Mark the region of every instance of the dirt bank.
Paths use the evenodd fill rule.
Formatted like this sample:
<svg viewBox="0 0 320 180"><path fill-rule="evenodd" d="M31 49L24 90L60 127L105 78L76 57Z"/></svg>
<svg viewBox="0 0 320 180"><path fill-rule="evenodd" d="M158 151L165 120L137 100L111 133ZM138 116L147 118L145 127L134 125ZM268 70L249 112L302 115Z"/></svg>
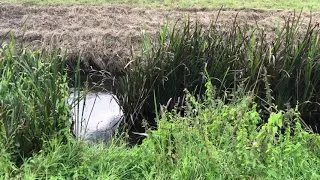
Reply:
<svg viewBox="0 0 320 180"><path fill-rule="evenodd" d="M204 25L209 25L210 21L216 18L218 11L198 10L178 10L156 9L148 9L127 7L103 6L52 6L48 7L13 5L0 4L0 41L5 34L11 30L15 32L18 42L24 42L24 44L36 49L52 50L61 47L64 49L68 49L70 58L75 57L81 52L83 52L82 57L87 60L91 59L102 68L110 70L123 65L130 59L130 51L132 47L136 50L138 49L144 32L148 32L151 37L155 37L161 27L167 22L173 23L179 19L183 19L185 15L189 15L191 20L197 19ZM218 21L219 24L231 24L238 13L238 22L247 22L253 25L256 23L270 33L274 31L277 24L283 22L284 17L292 16L294 12L288 11L262 11L243 9L245 10L223 10L220 14ZM304 12L302 23L308 24L310 13ZM320 12L314 12L312 15L315 23L320 17Z"/></svg>

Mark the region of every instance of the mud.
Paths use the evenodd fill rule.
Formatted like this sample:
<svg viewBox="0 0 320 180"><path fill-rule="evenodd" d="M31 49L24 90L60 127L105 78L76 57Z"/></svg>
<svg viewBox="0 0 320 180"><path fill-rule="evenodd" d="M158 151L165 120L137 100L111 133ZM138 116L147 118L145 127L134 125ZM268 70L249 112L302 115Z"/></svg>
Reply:
<svg viewBox="0 0 320 180"><path fill-rule="evenodd" d="M49 52L59 47L63 50L68 50L68 55L69 59L74 59L81 54L81 57L89 63L91 59L100 69L112 70L123 67L131 58L131 50L139 52L139 47L143 39L143 34L147 32L150 37L155 38L159 32L160 28L164 26L167 22L172 26L178 19L182 20L188 15L192 21L197 20L202 24L206 26L210 24L211 20L215 20L218 14L218 10L209 11L204 9L180 10L138 8L121 6L31 6L0 4L0 44L2 39L9 40L8 36L5 37L8 31L14 32L18 42L33 49L39 49ZM240 10L229 10L221 10L217 23L223 25L231 25L237 15L237 23L247 23L251 25L257 25L265 30L272 35L278 25L284 22L283 18L293 16L293 11L276 10L268 11L244 9ZM307 26L310 16L309 11L302 13L302 20L303 26ZM320 12L313 12L312 17L314 23L320 20Z"/></svg>

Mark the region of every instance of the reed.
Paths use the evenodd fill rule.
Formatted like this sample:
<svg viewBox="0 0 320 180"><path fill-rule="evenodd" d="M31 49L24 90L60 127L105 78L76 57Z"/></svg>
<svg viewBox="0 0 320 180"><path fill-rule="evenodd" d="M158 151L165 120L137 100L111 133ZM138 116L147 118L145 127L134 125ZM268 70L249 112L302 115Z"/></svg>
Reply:
<svg viewBox="0 0 320 180"><path fill-rule="evenodd" d="M56 136L60 138L66 137L69 132L70 109L66 102L69 95L65 65L65 57L60 55L62 53L58 51L44 58L39 51L32 52L25 49L21 51L15 50L15 42L12 34L12 42L8 44L4 44L0 51L0 104L1 110L0 127L2 127L2 136L3 144L7 151L12 153L12 157L16 158L13 162L21 163L22 159L30 156L41 149L43 142Z"/></svg>
<svg viewBox="0 0 320 180"><path fill-rule="evenodd" d="M123 125L134 131L144 132L143 118L147 121L149 126L156 127L155 114L155 109L159 110L160 104L165 105L170 109L183 105L184 89L188 89L200 98L203 94L204 76L204 70L206 69L210 78L220 97L226 98L226 92L235 92L240 88L247 92L251 92L255 95L258 106L265 114L270 114L270 108L276 106L280 109L286 109L297 105L304 120L316 130L319 123L318 119L320 110L319 101L319 67L320 48L319 41L319 24L311 25L311 18L307 29L300 29L300 14L295 14L292 18L284 18L284 25L275 31L274 38L268 39L264 30L246 25L238 25L235 20L232 26L222 28L217 26L214 21L209 28L205 28L196 22L192 23L188 20L184 21L183 27L164 28L160 34L157 42L153 42L146 36L141 56L133 56L133 60L125 68L126 75L118 78L115 93L127 117ZM154 93L158 104L154 105Z"/></svg>

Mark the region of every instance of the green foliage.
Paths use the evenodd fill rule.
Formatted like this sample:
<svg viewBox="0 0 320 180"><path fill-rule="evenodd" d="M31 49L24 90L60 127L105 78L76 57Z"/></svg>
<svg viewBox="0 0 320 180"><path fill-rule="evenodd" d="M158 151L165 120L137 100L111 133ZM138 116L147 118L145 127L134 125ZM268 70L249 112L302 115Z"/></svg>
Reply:
<svg viewBox="0 0 320 180"><path fill-rule="evenodd" d="M257 129L257 123L262 122L251 96L234 96L228 94L232 100L227 105L222 99L217 99L212 85L209 81L206 85L206 96L203 101L197 101L195 96L187 93L186 116L182 117L175 113L163 112L162 117L159 121L158 131L148 131L148 136L141 145L129 149L124 145L112 143L108 148L101 144L92 146L71 141L62 144L59 140L53 139L45 143L43 150L36 156L27 160L20 169L17 177L25 179L45 178L58 179L320 179L319 158L320 138L315 134L309 133L301 128L299 113L294 108L286 111L275 111L271 113L268 123ZM286 126L290 123L295 125Z"/></svg>
<svg viewBox="0 0 320 180"><path fill-rule="evenodd" d="M42 57L40 52L31 52L27 50L22 50L22 52L15 52L14 40L9 44L4 44L0 51L0 119L1 135L0 139L5 151L10 152L17 163L21 160L19 157L30 157L35 152L39 151L44 141L58 135L63 135L64 131L68 130L70 114L68 105L66 103L68 96L67 78L65 71L65 57L59 56L59 52L48 57Z"/></svg>
<svg viewBox="0 0 320 180"><path fill-rule="evenodd" d="M182 30L175 28L171 31L165 26L155 46L146 37L142 57L136 57L126 66L126 75L117 79L117 88L115 92L128 118L128 125L136 125L135 120L148 116L147 112L154 111L158 130L152 131L147 128L146 137L142 144L129 149L125 144L113 142L110 146L82 144L68 137L70 112L66 102L69 92L65 70L65 58L57 52L51 56L43 57L41 53L28 51L16 52L13 40L9 45L4 44L0 50L0 179L141 179L320 179L320 163L320 139L318 135L308 131L301 118L301 114L307 117L309 111L319 111L319 91L320 87L319 74L319 33L317 27L309 25L306 32L298 33L299 19L287 19L286 24L273 40L267 40L263 31L254 31L246 26L241 27L236 24L222 31L213 24L208 30L204 30L198 24L192 25L188 20ZM158 104L164 104L172 97L174 102L182 96L186 96L183 116L173 107L158 112ZM79 76L75 75L76 84L80 84Z"/></svg>
<svg viewBox="0 0 320 180"><path fill-rule="evenodd" d="M141 118L146 118L150 124L155 124L151 112L158 107L154 105L153 91L155 92L157 103L166 105L168 100L172 98L171 102L175 103L184 96L183 89L186 88L196 94L203 95L204 77L204 68L207 72L220 97L225 98L225 92L236 92L239 86L246 92L251 92L256 95L256 100L259 109L265 109L264 115L270 113L270 109L274 106L281 110L298 105L299 110L304 120L315 127L319 124L318 120L320 107L319 103L320 75L319 70L320 66L319 61L320 54L319 31L318 25L309 25L305 31L300 31L300 15L295 15L291 18L284 18L285 25L277 31L274 38L268 39L264 31L260 29L234 23L233 26L220 28L213 23L211 27L205 30L198 23L192 24L186 20L182 29L175 27L171 30L166 26L160 34L158 41L153 44L146 36L141 56L135 58L126 66L126 75L117 79L118 83L115 93L128 118L127 125L139 125Z"/></svg>

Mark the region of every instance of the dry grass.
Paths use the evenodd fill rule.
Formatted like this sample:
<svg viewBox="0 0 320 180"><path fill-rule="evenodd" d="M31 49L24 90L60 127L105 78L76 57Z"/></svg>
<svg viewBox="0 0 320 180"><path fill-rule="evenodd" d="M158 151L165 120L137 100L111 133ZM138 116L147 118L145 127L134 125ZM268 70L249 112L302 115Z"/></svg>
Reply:
<svg viewBox="0 0 320 180"><path fill-rule="evenodd" d="M205 27L209 26L210 22L216 18L218 10L209 11L203 10L184 10L152 9L117 6L84 6L80 5L68 6L53 6L55 7L39 6L4 5L0 7L0 40L10 29L14 32L18 43L22 43L29 48L36 50L41 49L47 51L53 51L60 47L64 50L68 50L68 55L69 59L77 60L78 55L82 52L81 57L89 64L101 69L112 71L116 71L122 68L127 62L131 60L131 50L139 54L144 33L148 33L149 37L154 40L159 34L159 30L167 23L172 26L178 19L182 20L188 15L193 23L196 20ZM252 26L258 26L264 29L268 36L267 38L272 38L276 27L282 25L284 21L283 17L293 16L292 11L285 10L281 11L269 10L271 11L265 11L242 9L244 10L221 10L217 24L221 25L230 26L238 14L237 22L241 24L247 23ZM307 12L303 12L301 21L303 26L307 26L310 14ZM316 23L320 17L320 12L313 12L313 23Z"/></svg>

